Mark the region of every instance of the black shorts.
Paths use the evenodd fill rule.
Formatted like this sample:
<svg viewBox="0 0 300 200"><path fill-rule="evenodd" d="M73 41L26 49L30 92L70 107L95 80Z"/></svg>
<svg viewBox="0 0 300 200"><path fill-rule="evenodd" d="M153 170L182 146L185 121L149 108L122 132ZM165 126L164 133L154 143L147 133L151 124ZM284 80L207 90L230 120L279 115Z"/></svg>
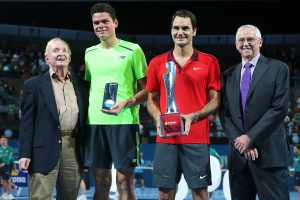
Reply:
<svg viewBox="0 0 300 200"><path fill-rule="evenodd" d="M294 174L295 180L295 186L300 186L300 172L295 172L295 176Z"/></svg>
<svg viewBox="0 0 300 200"><path fill-rule="evenodd" d="M205 144L171 144L157 143L155 150L154 162L153 177L153 182L155 186L162 188L175 188L179 182L182 172L189 187L190 188L203 188L211 185L211 176L209 154L209 145Z"/></svg>
<svg viewBox="0 0 300 200"><path fill-rule="evenodd" d="M138 125L91 125L90 129L90 133L89 144L86 148L87 152L85 152L85 165L93 168L108 169L112 169L112 164L113 162L116 169L122 169L138 166L140 162L140 158L136 155L140 155L139 148L139 142Z"/></svg>
<svg viewBox="0 0 300 200"><path fill-rule="evenodd" d="M9 180L11 176L12 166L13 165L4 165L1 169L1 176L3 180Z"/></svg>

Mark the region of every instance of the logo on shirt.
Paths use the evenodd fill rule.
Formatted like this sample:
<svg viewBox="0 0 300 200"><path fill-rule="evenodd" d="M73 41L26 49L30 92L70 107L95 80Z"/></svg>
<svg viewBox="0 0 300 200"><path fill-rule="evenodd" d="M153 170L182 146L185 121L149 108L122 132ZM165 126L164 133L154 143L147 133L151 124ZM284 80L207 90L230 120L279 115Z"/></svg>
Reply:
<svg viewBox="0 0 300 200"><path fill-rule="evenodd" d="M201 176L200 174L200 179L204 179L207 175Z"/></svg>
<svg viewBox="0 0 300 200"><path fill-rule="evenodd" d="M199 67L193 67L193 70L201 70L203 68Z"/></svg>
<svg viewBox="0 0 300 200"><path fill-rule="evenodd" d="M125 59L127 57L124 55L122 55L118 58L121 59Z"/></svg>

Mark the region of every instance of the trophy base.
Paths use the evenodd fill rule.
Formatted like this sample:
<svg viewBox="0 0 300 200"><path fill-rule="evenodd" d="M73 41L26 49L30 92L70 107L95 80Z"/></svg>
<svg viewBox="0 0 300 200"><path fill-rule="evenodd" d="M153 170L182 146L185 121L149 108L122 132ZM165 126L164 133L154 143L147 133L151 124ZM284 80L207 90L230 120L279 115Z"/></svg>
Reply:
<svg viewBox="0 0 300 200"><path fill-rule="evenodd" d="M184 130L184 123L180 113L172 113L168 114L164 114L160 116L161 126L161 135L165 137L170 137L177 136L183 134Z"/></svg>

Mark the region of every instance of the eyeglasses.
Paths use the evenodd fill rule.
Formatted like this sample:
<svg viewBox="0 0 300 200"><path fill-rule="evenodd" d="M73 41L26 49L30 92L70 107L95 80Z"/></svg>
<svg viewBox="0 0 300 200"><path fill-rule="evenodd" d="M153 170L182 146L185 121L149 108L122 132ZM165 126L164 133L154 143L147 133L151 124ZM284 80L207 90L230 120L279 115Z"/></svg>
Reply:
<svg viewBox="0 0 300 200"><path fill-rule="evenodd" d="M239 38L236 42L241 45L242 44L246 43L245 42L246 40L248 44L254 44L254 42L258 39L260 38L249 37L247 38Z"/></svg>

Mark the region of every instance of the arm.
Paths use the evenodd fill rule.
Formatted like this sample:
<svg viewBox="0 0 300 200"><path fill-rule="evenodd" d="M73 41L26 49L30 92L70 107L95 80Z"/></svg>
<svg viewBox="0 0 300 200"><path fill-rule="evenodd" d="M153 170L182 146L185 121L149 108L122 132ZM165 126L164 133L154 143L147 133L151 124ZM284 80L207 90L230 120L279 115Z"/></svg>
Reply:
<svg viewBox="0 0 300 200"><path fill-rule="evenodd" d="M147 101L148 95L148 91L146 90L146 86L147 78L145 77L140 79L139 78L138 82L141 88L141 90L134 96L127 100L126 105L126 107L130 107L131 106L140 104L146 101Z"/></svg>
<svg viewBox="0 0 300 200"><path fill-rule="evenodd" d="M236 148L242 153L254 143L257 145L261 145L264 140L272 134L273 134L276 129L282 124L287 114L289 98L289 76L287 64L280 67L280 68L275 79L275 89L270 106L266 111L259 119L251 128L248 133L243 135L236 139L235 144Z"/></svg>
<svg viewBox="0 0 300 200"><path fill-rule="evenodd" d="M184 135L188 135L191 125L194 122L196 122L206 117L210 114L216 111L219 105L219 92L215 90L209 90L209 95L208 93L209 98L209 102L200 110L196 112L181 116L185 119L185 130Z"/></svg>
<svg viewBox="0 0 300 200"><path fill-rule="evenodd" d="M32 143L34 132L34 128L36 113L36 108L34 96L32 89L34 87L28 83L30 82L25 82L24 86L23 95L21 103L21 120L20 124L19 143L19 158L20 156L19 164L19 168L22 170L27 170L30 162L31 155Z"/></svg>
<svg viewBox="0 0 300 200"><path fill-rule="evenodd" d="M117 117L122 110L128 107L140 104L146 101L148 96L148 93L146 89L145 90L147 79L146 77L139 79L138 82L141 87L141 90L132 97L126 100L124 100L117 102L112 106L110 110L102 109L102 112L107 113L105 114L116 115Z"/></svg>
<svg viewBox="0 0 300 200"><path fill-rule="evenodd" d="M221 96L221 101L219 113L220 113L220 121L225 133L229 139L229 141L232 143L230 144L234 144L235 140L239 135L240 137L240 132L239 130L234 123L233 123L229 106L229 101L227 96L226 83L226 73L227 72L223 73L221 81L222 85Z"/></svg>
<svg viewBox="0 0 300 200"><path fill-rule="evenodd" d="M5 165L2 161L2 155L0 153L0 168L1 168Z"/></svg>
<svg viewBox="0 0 300 200"><path fill-rule="evenodd" d="M146 78L147 65L145 56L142 50L138 44L134 50L133 49L132 60L132 64L133 76L137 78L137 81L141 88L141 90L132 97L129 98L129 99L118 102L117 102L112 106L110 110L108 110L102 109L103 112L107 114L115 115L119 115L122 109L132 106L140 104L146 101L147 99L148 93L146 89L144 88L146 88L147 76Z"/></svg>
<svg viewBox="0 0 300 200"><path fill-rule="evenodd" d="M273 99L271 104L269 108L265 113L251 129L248 133L249 138L250 137L251 141L258 145L262 144L263 140L271 135L278 128L280 124L282 124L287 114L288 109L289 97L289 76L288 67L285 63L280 69L277 75L275 83L276 85Z"/></svg>
<svg viewBox="0 0 300 200"><path fill-rule="evenodd" d="M9 146L11 150L9 157L11 167L12 165L13 167L14 169L15 167L15 166L13 154L13 148L12 148Z"/></svg>
<svg viewBox="0 0 300 200"><path fill-rule="evenodd" d="M156 92L149 92L147 104L147 109L149 113L153 118L155 122L157 130L157 134L161 137L162 137L160 130L160 116L161 114L159 106L158 97L158 93Z"/></svg>
<svg viewBox="0 0 300 200"><path fill-rule="evenodd" d="M226 134L229 139L230 143L240 152L243 150L238 148L240 147L236 145L237 138L241 138L241 134L239 130L235 125L232 120L231 114L229 106L229 102L227 94L226 85L227 75L226 77L226 72L224 72L221 79L222 83L221 98L221 103L219 112L220 114L220 120L222 127ZM258 152L256 148L252 147L244 150L243 153L246 159L250 160L254 160L258 158Z"/></svg>

